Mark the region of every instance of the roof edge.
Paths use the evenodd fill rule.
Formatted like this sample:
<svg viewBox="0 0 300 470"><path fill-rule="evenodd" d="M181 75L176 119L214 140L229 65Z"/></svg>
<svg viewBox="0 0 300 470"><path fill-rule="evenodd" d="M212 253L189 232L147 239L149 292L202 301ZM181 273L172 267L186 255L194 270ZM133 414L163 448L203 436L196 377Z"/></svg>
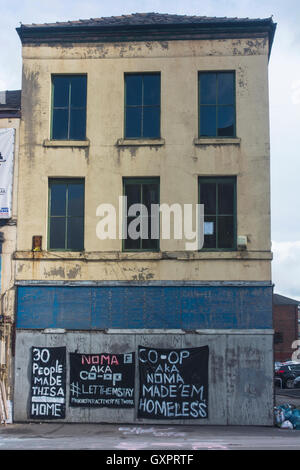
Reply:
<svg viewBox="0 0 300 470"><path fill-rule="evenodd" d="M300 301L297 300L286 296L280 295L282 294L273 293L273 304L276 305L300 305Z"/></svg>
<svg viewBox="0 0 300 470"><path fill-rule="evenodd" d="M269 52L270 54L277 24L273 22L272 16L268 18L248 20L246 22L235 20L222 21L214 20L204 21L200 23L195 22L175 23L126 24L104 25L71 24L59 23L52 25L22 25L16 29L17 32L23 45L28 44L79 42L97 42L95 41L108 42L144 41L196 39L216 38L229 37L241 37L246 34L267 34L269 39Z"/></svg>

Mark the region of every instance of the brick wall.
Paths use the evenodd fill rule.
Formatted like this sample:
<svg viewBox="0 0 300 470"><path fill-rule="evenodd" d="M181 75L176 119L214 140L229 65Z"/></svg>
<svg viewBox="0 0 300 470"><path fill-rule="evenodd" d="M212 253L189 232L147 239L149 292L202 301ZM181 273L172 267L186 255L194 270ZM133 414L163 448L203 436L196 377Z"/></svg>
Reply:
<svg viewBox="0 0 300 470"><path fill-rule="evenodd" d="M274 335L274 361L280 361L291 360L291 356L294 351L291 347L292 343L298 338L298 309L297 305L289 304L291 305L273 305L273 322L275 334Z"/></svg>

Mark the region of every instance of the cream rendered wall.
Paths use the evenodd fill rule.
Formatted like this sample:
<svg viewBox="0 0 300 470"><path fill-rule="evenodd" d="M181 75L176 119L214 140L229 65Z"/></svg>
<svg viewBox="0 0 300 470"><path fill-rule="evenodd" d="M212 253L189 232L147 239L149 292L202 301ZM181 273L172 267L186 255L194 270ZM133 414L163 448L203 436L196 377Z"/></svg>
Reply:
<svg viewBox="0 0 300 470"><path fill-rule="evenodd" d="M268 42L263 37L255 40L250 39L157 42L87 45L23 47L22 119L21 126L18 240L16 257L17 261L17 279L116 280L130 279L177 280L259 280L266 281L271 280L269 167L268 64ZM198 200L198 176L237 175L237 234L248 236L248 248L246 252L212 253L186 253L183 240L160 240L161 253L122 253L122 240L99 240L96 235L97 222L96 209L100 203L110 203L118 208L118 198L122 193L122 176L160 176L160 202L172 204L176 202L197 204ZM85 177L85 253L47 253L48 177ZM164 144L156 146L118 145L118 139L123 139L124 101L124 72L161 72L161 134ZM226 145L215 140L205 145L197 140L198 130L198 70L236 70L236 84L237 139ZM45 143L50 136L51 74L87 73L87 135L89 147L52 147ZM43 252L32 254L32 235L43 235Z"/></svg>

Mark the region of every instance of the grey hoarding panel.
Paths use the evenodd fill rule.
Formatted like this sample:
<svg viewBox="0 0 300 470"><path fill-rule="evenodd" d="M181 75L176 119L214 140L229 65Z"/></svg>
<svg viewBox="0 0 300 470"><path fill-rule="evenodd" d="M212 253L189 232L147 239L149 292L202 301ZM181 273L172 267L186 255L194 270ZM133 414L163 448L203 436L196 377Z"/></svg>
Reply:
<svg viewBox="0 0 300 470"><path fill-rule="evenodd" d="M31 346L62 347L67 347L67 396L66 417L62 422L91 423L101 422L112 423L178 424L224 425L228 424L245 425L273 425L273 372L272 335L260 333L256 335L253 331L243 335L220 333L215 335L195 334L132 334L107 334L96 332L69 331L64 334L46 334L40 331L18 330L16 335L15 387L14 392L14 421L29 421L28 409L30 402L31 358ZM76 351L82 353L96 353L103 352L121 354L131 351L138 352L139 345L152 348L171 349L191 348L205 346L209 347L209 367L208 371L209 393L209 419L167 419L137 419L137 406L139 395L138 359L136 363L135 384L135 401L136 405L134 409L84 408L72 408L68 406L70 382L69 363L68 353Z"/></svg>

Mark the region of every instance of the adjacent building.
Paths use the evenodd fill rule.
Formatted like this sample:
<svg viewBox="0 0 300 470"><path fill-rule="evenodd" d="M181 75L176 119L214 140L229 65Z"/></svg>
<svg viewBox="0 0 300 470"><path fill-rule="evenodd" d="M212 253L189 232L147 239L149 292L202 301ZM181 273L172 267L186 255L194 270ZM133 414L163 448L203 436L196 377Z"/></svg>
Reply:
<svg viewBox="0 0 300 470"><path fill-rule="evenodd" d="M274 343L274 359L279 362L283 362L292 360L292 356L298 347L295 341L297 341L299 337L298 325L299 311L299 306L300 302L294 299L274 293L273 298Z"/></svg>
<svg viewBox="0 0 300 470"><path fill-rule="evenodd" d="M19 138L19 129L21 113L21 90L0 91L0 290L1 297L0 310L0 421L8 422L12 420L13 380L14 376L13 361L13 356L15 309L15 290L14 277L15 273L13 255L16 249L17 219L18 158Z"/></svg>
<svg viewBox="0 0 300 470"><path fill-rule="evenodd" d="M20 141L17 249L14 256L17 290L14 419L20 421L32 419L36 403L52 401L49 397L34 396L31 382L32 362L48 358L52 348L66 348L66 395L57 398L57 403L65 402L64 422L122 422L273 425L273 344L270 215L270 178L268 64L276 25L271 18L261 19L214 18L147 13L116 17L74 21L64 23L21 25L17 30L22 43L23 71ZM157 389L161 400L162 386L152 390L152 400L146 411L139 395L143 379L138 367L146 362L145 351L150 351L149 364L159 355L174 363L178 351L189 351L195 348L209 353L204 373L205 393L196 415L192 404L182 405L184 395L202 388L184 388L181 397L168 387L169 404L164 403L157 414L151 409ZM74 354L82 354L82 361L100 361L99 353L121 355L129 362L135 353L134 406L71 406L70 393L92 393L90 389L72 381ZM204 244L194 242L196 204L204 205ZM92 380L96 371L80 374L82 380ZM150 211L152 206L166 209L159 215ZM185 375L178 370L178 381ZM32 356L32 346L38 353Z"/></svg>

